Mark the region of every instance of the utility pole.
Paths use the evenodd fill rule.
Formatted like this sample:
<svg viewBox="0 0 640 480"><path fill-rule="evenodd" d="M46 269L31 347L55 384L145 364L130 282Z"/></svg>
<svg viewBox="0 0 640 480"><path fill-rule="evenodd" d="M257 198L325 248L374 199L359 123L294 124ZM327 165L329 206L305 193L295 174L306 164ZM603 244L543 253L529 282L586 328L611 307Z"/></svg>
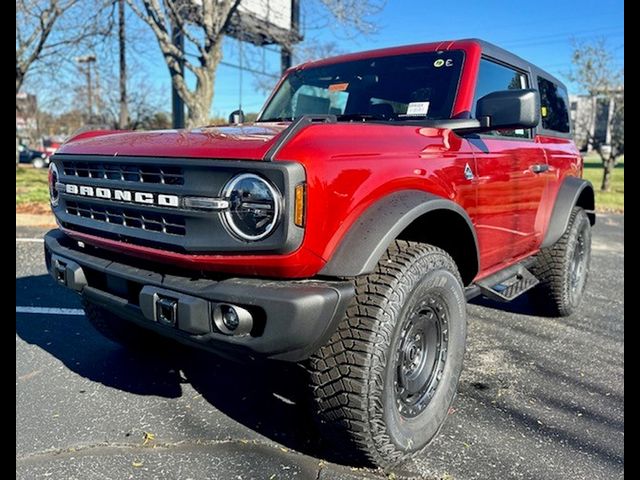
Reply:
<svg viewBox="0 0 640 480"><path fill-rule="evenodd" d="M76 57L76 61L81 64L86 64L87 85L88 105L88 122L90 123L92 119L93 113L93 97L91 75L91 64L96 62L96 57L92 54L80 57Z"/></svg>
<svg viewBox="0 0 640 480"><path fill-rule="evenodd" d="M127 83L126 60L125 12L125 0L118 0L118 24L119 52L120 84L119 83L120 94L119 129L126 129L129 123L129 119L127 99Z"/></svg>
<svg viewBox="0 0 640 480"><path fill-rule="evenodd" d="M172 121L174 129L184 128L185 124L184 111L184 103L182 99L179 95L172 81ZM172 42L181 53L179 61L179 66L181 74L184 79L184 62L183 58L184 52L184 36L182 30L177 25L172 25Z"/></svg>
<svg viewBox="0 0 640 480"><path fill-rule="evenodd" d="M291 44L293 43L293 39L298 37L299 33L300 17L300 9L299 0L291 0L291 42L281 45L281 72L283 73L292 66L292 49Z"/></svg>
<svg viewBox="0 0 640 480"><path fill-rule="evenodd" d="M292 54L290 48L290 47L282 45L281 50L281 73L284 74L284 72L292 66Z"/></svg>

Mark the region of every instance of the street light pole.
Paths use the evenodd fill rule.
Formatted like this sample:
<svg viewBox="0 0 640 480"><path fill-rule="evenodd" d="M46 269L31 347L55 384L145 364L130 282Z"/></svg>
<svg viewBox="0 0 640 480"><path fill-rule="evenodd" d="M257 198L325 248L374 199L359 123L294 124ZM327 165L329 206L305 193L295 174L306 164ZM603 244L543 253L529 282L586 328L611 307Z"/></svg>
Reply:
<svg viewBox="0 0 640 480"><path fill-rule="evenodd" d="M91 64L96 62L96 57L92 54L76 58L76 61L81 64L87 64L86 70L87 78L88 107L88 120L90 124L93 114L93 97L91 75Z"/></svg>

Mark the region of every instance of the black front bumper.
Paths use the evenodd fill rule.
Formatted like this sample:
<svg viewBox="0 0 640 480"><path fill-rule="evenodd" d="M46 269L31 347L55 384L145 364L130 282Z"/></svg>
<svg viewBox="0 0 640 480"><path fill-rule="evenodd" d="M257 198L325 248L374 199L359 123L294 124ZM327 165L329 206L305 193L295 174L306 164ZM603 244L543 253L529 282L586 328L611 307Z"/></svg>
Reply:
<svg viewBox="0 0 640 480"><path fill-rule="evenodd" d="M355 292L352 282L308 280L293 281L244 278L210 278L190 272L162 271L147 263L87 246L83 247L58 230L52 230L45 235L45 256L48 270L58 283L80 293L85 298L104 307L119 316L178 341L237 358L246 358L260 356L289 361L299 361L307 358L326 342L343 316ZM220 304L233 304L250 311L254 321L251 333L243 336L224 335L211 320L213 309ZM165 324L156 317L154 301L159 295L176 300L175 326Z"/></svg>

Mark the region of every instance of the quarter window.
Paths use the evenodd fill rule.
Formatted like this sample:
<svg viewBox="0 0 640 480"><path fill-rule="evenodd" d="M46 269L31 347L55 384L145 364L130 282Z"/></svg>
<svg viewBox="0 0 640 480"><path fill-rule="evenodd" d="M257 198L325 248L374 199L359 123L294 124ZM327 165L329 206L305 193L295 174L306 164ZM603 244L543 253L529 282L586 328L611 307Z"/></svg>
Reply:
<svg viewBox="0 0 640 480"><path fill-rule="evenodd" d="M479 69L472 109L472 118L475 118L476 103L478 99L490 93L498 91L524 89L528 88L528 82L527 75L523 73L511 68L486 59L481 59ZM530 138L530 130L519 129L513 130L501 130L489 132L489 135L507 136L525 138Z"/></svg>
<svg viewBox="0 0 640 480"><path fill-rule="evenodd" d="M568 105L569 105L567 92L563 87L541 77L537 78L540 95L541 107L541 120L543 129L550 130L562 133L570 133L570 128L569 112Z"/></svg>

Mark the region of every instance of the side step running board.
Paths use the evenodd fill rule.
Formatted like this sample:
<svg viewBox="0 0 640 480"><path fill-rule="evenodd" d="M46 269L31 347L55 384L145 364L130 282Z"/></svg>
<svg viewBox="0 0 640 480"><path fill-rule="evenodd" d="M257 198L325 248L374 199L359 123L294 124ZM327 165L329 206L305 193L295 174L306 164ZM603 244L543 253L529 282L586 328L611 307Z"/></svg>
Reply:
<svg viewBox="0 0 640 480"><path fill-rule="evenodd" d="M510 301L537 285L539 281L526 267L523 263L521 263L497 272L479 281L475 284L479 289L479 293L491 299L506 302Z"/></svg>

